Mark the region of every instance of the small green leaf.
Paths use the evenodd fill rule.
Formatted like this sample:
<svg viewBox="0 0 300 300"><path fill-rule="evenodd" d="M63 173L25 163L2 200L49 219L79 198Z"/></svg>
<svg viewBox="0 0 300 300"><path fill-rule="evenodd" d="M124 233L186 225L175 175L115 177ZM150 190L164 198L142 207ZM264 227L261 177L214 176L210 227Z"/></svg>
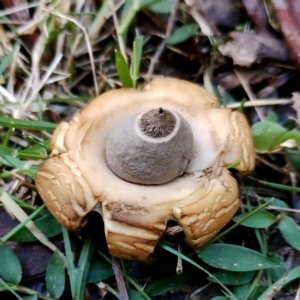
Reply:
<svg viewBox="0 0 300 300"><path fill-rule="evenodd" d="M175 30L169 37L165 39L165 43L169 45L174 45L185 41L191 37L196 33L199 28L200 27L196 24L188 24L190 25L185 25Z"/></svg>
<svg viewBox="0 0 300 300"><path fill-rule="evenodd" d="M241 300L245 299L252 300L257 300L262 293L266 290L266 287L259 285L253 286L252 287L250 283L249 284L245 284L240 286L234 286L232 289L232 291L237 298ZM249 291L251 291L251 295L247 297Z"/></svg>
<svg viewBox="0 0 300 300"><path fill-rule="evenodd" d="M52 215L47 215L34 220L35 225L48 237L52 237L61 233L61 226L57 221ZM21 229L8 240L22 242L28 242L35 241L37 240L35 236L25 227Z"/></svg>
<svg viewBox="0 0 300 300"><path fill-rule="evenodd" d="M253 278L255 274L255 272L254 271L246 272L236 272L221 270L216 271L218 272L213 273L214 276L224 284L227 285L239 285L244 284L250 282ZM214 281L213 279L208 278L209 280Z"/></svg>
<svg viewBox="0 0 300 300"><path fill-rule="evenodd" d="M156 278L150 281L147 285L145 289L145 291L148 295L153 296L157 296L167 292L168 291L177 287L177 286L182 284L186 282L192 278L192 274L187 273L183 273L179 275L175 274L171 276L165 276L161 278Z"/></svg>
<svg viewBox="0 0 300 300"><path fill-rule="evenodd" d="M278 227L285 241L291 246L299 251L300 251L300 228L298 224L291 218L287 216L282 216L279 222L279 223Z"/></svg>
<svg viewBox="0 0 300 300"><path fill-rule="evenodd" d="M98 257L92 259L90 266L89 273L88 271L87 283L92 283L99 282L113 275L113 271L111 266L107 261L102 258L98 256Z"/></svg>
<svg viewBox="0 0 300 300"><path fill-rule="evenodd" d="M250 271L269 268L281 266L279 262L253 250L243 247L234 245L226 244L213 244L206 247L198 252L199 257L207 264L216 268L232 271L239 272Z"/></svg>
<svg viewBox="0 0 300 300"><path fill-rule="evenodd" d="M148 5L148 9L155 13L166 14L170 13L172 9L172 5L171 1L167 0L162 0L157 3L153 4L149 6Z"/></svg>
<svg viewBox="0 0 300 300"><path fill-rule="evenodd" d="M8 283L17 285L21 281L22 275L22 270L20 262L17 256L9 247L4 244L0 244L0 276L2 277L4 281Z"/></svg>
<svg viewBox="0 0 300 300"><path fill-rule="evenodd" d="M268 151L272 149L280 144L282 139L282 136L287 133L286 129L280 125L276 123L268 121L262 121L257 123L252 126L252 132L254 140L254 144L256 149L262 151Z"/></svg>
<svg viewBox="0 0 300 300"><path fill-rule="evenodd" d="M244 283L246 284L237 285L233 286L232 290L235 296L239 299L246 299L246 296L248 292L251 287L251 283Z"/></svg>
<svg viewBox="0 0 300 300"><path fill-rule="evenodd" d="M115 60L117 71L123 87L134 87L133 83L128 66L123 56L119 51L115 51Z"/></svg>
<svg viewBox="0 0 300 300"><path fill-rule="evenodd" d="M278 114L274 111L273 110L271 111L267 114L266 120L272 122L277 123L279 122L279 118Z"/></svg>
<svg viewBox="0 0 300 300"><path fill-rule="evenodd" d="M61 296L64 290L65 286L65 271L64 262L59 253L58 252L54 252L48 264L47 270L46 273L46 283L47 289L53 298L57 299Z"/></svg>
<svg viewBox="0 0 300 300"><path fill-rule="evenodd" d="M241 225L252 228L265 228L271 226L276 220L276 216L271 213L267 211L263 210L259 211L241 223ZM234 222L238 222L242 219L246 217L249 213L242 213L242 214L235 216L233 219Z"/></svg>
<svg viewBox="0 0 300 300"><path fill-rule="evenodd" d="M300 145L300 132L298 130L294 129L294 130L289 131L282 136L280 140L280 143L282 143L288 140L293 140L298 144L296 145Z"/></svg>
<svg viewBox="0 0 300 300"><path fill-rule="evenodd" d="M217 296L210 299L211 300L230 300L231 298L223 296Z"/></svg>
<svg viewBox="0 0 300 300"><path fill-rule="evenodd" d="M288 204L284 201L277 198L274 198L266 197L261 199L264 200L266 202L272 199L273 200L271 204L269 205L272 206L284 208L289 208Z"/></svg>

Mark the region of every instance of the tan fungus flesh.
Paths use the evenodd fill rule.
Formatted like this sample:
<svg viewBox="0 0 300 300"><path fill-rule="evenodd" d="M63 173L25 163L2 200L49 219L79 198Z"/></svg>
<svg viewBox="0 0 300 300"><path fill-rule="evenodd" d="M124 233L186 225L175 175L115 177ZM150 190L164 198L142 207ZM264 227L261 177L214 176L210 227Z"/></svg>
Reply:
<svg viewBox="0 0 300 300"><path fill-rule="evenodd" d="M103 217L108 246L111 254L125 259L144 260L152 253L157 242L165 230L167 220L171 214L175 217L184 230L186 242L196 249L208 241L232 218L239 206L237 182L231 176L226 166L232 163L239 162L236 168L242 174L250 172L254 169L254 152L250 129L244 116L238 112L217 108L217 100L200 86L180 80L169 78L154 79L141 91L130 89L112 90L98 97L69 121L61 123L55 131L51 144L54 155L42 164L36 175L36 185L41 196L49 209L59 222L68 229L74 229L79 226L83 218L98 202L102 203ZM166 184L145 186L126 182L115 175L108 166L105 157L106 142L113 129L125 119L135 114L152 109L162 107L179 113L188 121L192 129L194 141L193 156L184 175Z"/></svg>

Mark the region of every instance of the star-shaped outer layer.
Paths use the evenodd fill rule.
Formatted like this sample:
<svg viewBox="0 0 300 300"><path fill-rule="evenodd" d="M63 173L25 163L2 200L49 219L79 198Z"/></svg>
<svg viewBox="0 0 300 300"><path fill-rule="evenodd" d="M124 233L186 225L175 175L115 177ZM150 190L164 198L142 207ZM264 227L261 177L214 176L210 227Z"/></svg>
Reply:
<svg viewBox="0 0 300 300"><path fill-rule="evenodd" d="M159 239L165 231L168 218L173 215L183 229L186 243L192 247L197 248L209 241L232 217L239 207L238 185L225 166L237 162L236 170L244 174L252 171L254 166L254 151L250 129L245 118L241 113L217 107L217 100L209 93L197 85L177 79L162 78L155 79L141 91L124 88L107 92L98 97L78 113L68 122L62 122L55 131L51 144L52 156L41 165L36 175L36 184L40 195L51 212L63 226L70 230L74 229L80 225L82 218L100 202L105 228L106 239L110 253L117 257L134 260L146 260L153 251ZM105 159L106 143L111 131L129 116L158 107L176 111L188 121L192 129L194 138L193 155L185 174L168 183L160 185L139 185L127 182L116 176L110 169Z"/></svg>

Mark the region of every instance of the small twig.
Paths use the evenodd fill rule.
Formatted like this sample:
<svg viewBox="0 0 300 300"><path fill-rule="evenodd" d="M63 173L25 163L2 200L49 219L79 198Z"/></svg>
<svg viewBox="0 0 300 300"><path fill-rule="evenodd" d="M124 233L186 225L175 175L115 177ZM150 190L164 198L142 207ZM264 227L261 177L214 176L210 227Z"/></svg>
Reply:
<svg viewBox="0 0 300 300"><path fill-rule="evenodd" d="M119 31L119 24L116 13L116 7L115 9L111 0L109 4L112 11L112 13L114 25L116 29L118 44L120 48L120 51L126 62L127 64L128 62L128 61L126 53L126 48L124 40L121 33Z"/></svg>
<svg viewBox="0 0 300 300"><path fill-rule="evenodd" d="M28 216L10 196L5 192L3 192L1 197L1 201L10 212L21 222L22 222L29 217ZM30 230L30 231L39 241L50 249L54 252L56 251L61 254L60 250L50 241L32 221L28 221L25 226Z"/></svg>
<svg viewBox="0 0 300 300"><path fill-rule="evenodd" d="M155 66L165 47L165 43L163 40L157 49L157 50L154 56L152 56L150 64L146 77L149 81L154 71Z"/></svg>
<svg viewBox="0 0 300 300"><path fill-rule="evenodd" d="M42 77L38 85L39 86L36 86L32 92L24 102L24 110L26 110L26 107L33 101L37 98L38 94L47 82L50 77L51 76L63 57L63 53L59 53L54 59L49 66L47 70L43 76Z"/></svg>
<svg viewBox="0 0 300 300"><path fill-rule="evenodd" d="M214 44L213 37L218 34L218 32L216 28L212 25L212 22L209 22L203 14L203 10L201 13L197 8L196 10L196 5L194 5L194 1L186 0L185 1L186 5L189 7L190 13L191 15L199 26L203 35L207 36L207 37L212 45Z"/></svg>
<svg viewBox="0 0 300 300"><path fill-rule="evenodd" d="M260 162L266 166L279 173L287 175L288 173L285 169L277 167L277 166L271 163L262 157L258 155L255 156L257 161Z"/></svg>
<svg viewBox="0 0 300 300"><path fill-rule="evenodd" d="M288 172L289 176L290 176L290 180L291 184L293 187L297 186L297 175L293 172ZM292 203L294 203L295 204L297 193L294 191L291 192Z"/></svg>
<svg viewBox="0 0 300 300"><path fill-rule="evenodd" d="M129 299L124 279L123 274L120 263L120 260L117 258L112 256L112 266L113 270L116 280L117 284L120 294L120 299L123 300L129 300Z"/></svg>
<svg viewBox="0 0 300 300"><path fill-rule="evenodd" d="M182 258L178 256L177 259L176 273L178 274L178 275L183 273L183 271ZM178 244L178 252L182 253L182 248L181 244Z"/></svg>
<svg viewBox="0 0 300 300"><path fill-rule="evenodd" d="M96 96L97 95L99 94L98 84L97 79L95 66L93 53L91 44L86 29L75 19L66 15L62 14L56 10L55 10L51 8L50 7L49 12L52 14L66 20L75 24L82 32L83 33L87 48L90 62L93 78Z"/></svg>
<svg viewBox="0 0 300 300"><path fill-rule="evenodd" d="M12 7L1 10L0 15L1 18L9 15L14 14L21 11L30 9L31 8L37 7L40 4L37 2L33 3L27 4L20 4L12 6Z"/></svg>
<svg viewBox="0 0 300 300"><path fill-rule="evenodd" d="M151 59L150 65L147 73L146 78L149 80L152 76L156 65L166 45L164 39L163 39L154 55ZM166 31L165 38L169 37L171 33L175 22L178 0L174 0L173 3L171 12L169 18Z"/></svg>
<svg viewBox="0 0 300 300"><path fill-rule="evenodd" d="M244 75L243 71L239 70L236 68L234 68L234 72L240 82L246 93L250 101L252 101L256 98L250 86L245 77L245 73ZM255 110L261 121L265 119L265 117L263 113L262 108L256 107L255 106Z"/></svg>
<svg viewBox="0 0 300 300"><path fill-rule="evenodd" d="M284 105L291 104L294 102L290 99L286 98L281 98L283 99L252 99L251 101L247 101L244 103L244 107L267 106L276 105ZM241 104L239 103L231 103L226 105L227 108L239 108Z"/></svg>
<svg viewBox="0 0 300 300"><path fill-rule="evenodd" d="M296 209L287 208L283 207L273 206L269 206L265 208L268 210L273 210L282 211L296 213L300 213L300 210Z"/></svg>

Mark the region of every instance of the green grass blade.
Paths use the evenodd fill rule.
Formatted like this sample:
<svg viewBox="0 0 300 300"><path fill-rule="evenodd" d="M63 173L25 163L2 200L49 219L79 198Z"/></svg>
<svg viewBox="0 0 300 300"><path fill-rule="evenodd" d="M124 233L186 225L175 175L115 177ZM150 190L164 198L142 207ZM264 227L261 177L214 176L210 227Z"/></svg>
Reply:
<svg viewBox="0 0 300 300"><path fill-rule="evenodd" d="M66 262L66 266L69 277L70 284L71 288L71 291L73 296L75 295L76 285L76 273L73 258L73 253L71 248L71 244L68 231L63 227L62 226L62 230L65 248Z"/></svg>
<svg viewBox="0 0 300 300"><path fill-rule="evenodd" d="M229 228L225 230L216 236L203 246L199 249L199 250L211 244L225 236L231 231L240 225L249 218L256 214L256 213L260 211L271 204L273 202L273 198L259 206L254 210L250 212L244 217L238 221L233 225Z"/></svg>
<svg viewBox="0 0 300 300"><path fill-rule="evenodd" d="M85 285L86 285L87 277L90 265L90 259L92 251L93 251L94 245L92 241L91 235L87 236L89 237L86 237L82 248L77 268L76 281L75 300L79 300L83 299L84 295Z"/></svg>
<svg viewBox="0 0 300 300"><path fill-rule="evenodd" d="M4 56L6 57L1 57L0 62L0 77L6 69L12 62L14 55L16 51L19 47L21 43L19 42L21 41L17 41L14 46L12 50L9 54L10 55Z"/></svg>
<svg viewBox="0 0 300 300"><path fill-rule="evenodd" d="M4 286L4 288L14 295L16 298L16 299L21 300L23 299L8 285L0 276L0 285Z"/></svg>
<svg viewBox="0 0 300 300"><path fill-rule="evenodd" d="M32 220L42 212L45 208L45 204L44 204L37 209L29 216L24 221L19 224L9 232L3 237L0 239L4 242L8 241L13 235L14 235L30 221Z"/></svg>
<svg viewBox="0 0 300 300"><path fill-rule="evenodd" d="M102 5L99 10L91 24L89 28L88 29L88 35L92 38L94 38L98 34L100 29L106 20L106 17L105 17L107 13L110 9L110 5L111 0L106 0L102 2Z"/></svg>
<svg viewBox="0 0 300 300"><path fill-rule="evenodd" d="M239 112L242 112L244 108L244 106L247 100L246 98L243 98L240 103L240 105L238 109Z"/></svg>
<svg viewBox="0 0 300 300"><path fill-rule="evenodd" d="M42 121L26 120L18 119L7 117L0 116L0 126L7 127L13 126L11 127L18 129L35 130L39 130L53 131L57 126L58 125L50 122Z"/></svg>
<svg viewBox="0 0 300 300"><path fill-rule="evenodd" d="M13 126L11 124L8 128L7 132L5 136L4 140L2 144L4 146L8 146L10 138L12 134L13 130Z"/></svg>
<svg viewBox="0 0 300 300"><path fill-rule="evenodd" d="M158 245L160 247L177 256L181 258L191 264L205 273L215 282L219 284L231 297L231 299L238 300L226 286L215 277L208 271L192 260L186 256L174 249L168 245L162 242L159 242Z"/></svg>
<svg viewBox="0 0 300 300"><path fill-rule="evenodd" d="M118 34L124 34L127 30L138 11L139 10L140 0L132 0L130 4L126 3L125 5L125 9L124 9L122 18L120 21L119 27L118 30ZM130 1L125 1L128 2Z"/></svg>
<svg viewBox="0 0 300 300"><path fill-rule="evenodd" d="M131 75L134 87L136 87L136 83L139 77L140 66L142 54L143 44L143 36L138 36L140 37L136 37L133 44L133 56L131 68Z"/></svg>
<svg viewBox="0 0 300 300"><path fill-rule="evenodd" d="M134 87L133 83L128 66L123 56L120 52L116 50L115 53L115 60L117 71L123 87Z"/></svg>
<svg viewBox="0 0 300 300"><path fill-rule="evenodd" d="M168 45L175 45L183 42L187 40L195 34L199 28L198 24L187 24L189 25L184 25L181 27L175 30L169 37L165 39L165 43Z"/></svg>
<svg viewBox="0 0 300 300"><path fill-rule="evenodd" d="M293 192L300 192L300 188L299 187L289 186L281 184L274 183L261 180L259 180L253 177L249 176L248 178L255 182L255 183L272 188Z"/></svg>
<svg viewBox="0 0 300 300"><path fill-rule="evenodd" d="M169 14L171 12L173 4L171 1L167 0L161 0L158 2L148 6L148 9L155 13L164 14Z"/></svg>
<svg viewBox="0 0 300 300"><path fill-rule="evenodd" d="M27 159L44 159L48 157L45 155L33 152L29 152L25 150L19 150L8 147L2 146L0 144L0 156L3 155L11 156L16 157Z"/></svg>
<svg viewBox="0 0 300 300"><path fill-rule="evenodd" d="M61 227L60 225L54 217L53 215L49 214L48 214L34 220L35 225L39 228L44 235L49 238L57 235L61 233ZM22 242L28 242L35 241L38 239L25 227L23 227L9 238L9 240L13 241ZM38 213L39 215L39 210Z"/></svg>

